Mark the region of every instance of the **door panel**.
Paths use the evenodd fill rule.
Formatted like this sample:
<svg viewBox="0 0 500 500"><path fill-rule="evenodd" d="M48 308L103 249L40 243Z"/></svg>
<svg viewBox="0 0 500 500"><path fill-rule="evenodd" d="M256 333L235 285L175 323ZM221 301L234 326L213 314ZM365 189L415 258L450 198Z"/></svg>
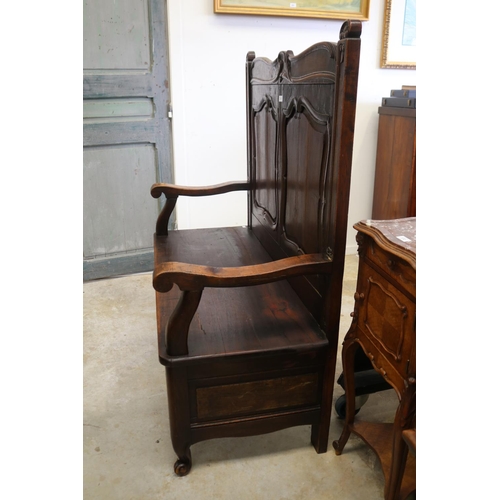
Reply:
<svg viewBox="0 0 500 500"><path fill-rule="evenodd" d="M84 149L84 162L83 187L87 195L88 204L84 221L84 232L87 236L84 242L84 257L102 257L110 253L114 254L139 250L144 251L151 247L152 220L156 220L157 206L149 200L147 195L151 186L156 181L154 145L150 144L131 144L105 147L90 147ZM130 196L130 193L137 193L137 196ZM121 182L115 182L118 177Z"/></svg>
<svg viewBox="0 0 500 500"><path fill-rule="evenodd" d="M83 139L83 182L84 280L152 270L153 266L152 240L156 219L162 204L148 193L153 182L172 182L171 123L169 117L170 103L165 0L84 0L84 18Z"/></svg>
<svg viewBox="0 0 500 500"><path fill-rule="evenodd" d="M128 99L88 99L84 101L83 110L83 116L84 120L99 119L102 121L113 121L118 117L122 117L123 121L129 118L138 118L149 119L154 116L154 104L152 99L148 98L130 98Z"/></svg>
<svg viewBox="0 0 500 500"><path fill-rule="evenodd" d="M84 8L83 27L84 35L83 56L84 68L107 70L113 69L124 70L140 70L149 69L151 65L150 49L148 0L120 0L119 2L107 0L84 0Z"/></svg>

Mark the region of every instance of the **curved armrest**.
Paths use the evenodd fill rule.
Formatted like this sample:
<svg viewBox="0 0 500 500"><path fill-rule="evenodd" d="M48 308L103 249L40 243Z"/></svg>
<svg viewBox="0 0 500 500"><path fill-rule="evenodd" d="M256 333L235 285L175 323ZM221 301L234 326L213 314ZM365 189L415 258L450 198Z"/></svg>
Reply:
<svg viewBox="0 0 500 500"><path fill-rule="evenodd" d="M158 183L154 184L151 189L151 195L155 198L159 198L163 193L168 198L182 196L205 196L221 194L234 191L248 190L250 186L249 181L240 181L236 182L229 182L210 186L200 187L191 187L175 185L174 184Z"/></svg>
<svg viewBox="0 0 500 500"><path fill-rule="evenodd" d="M221 194L236 191L248 190L250 187L250 182L246 181L240 181L238 182L231 182L203 187L189 187L163 183L156 183L151 188L151 194L154 198L158 198L163 194L165 194L167 201L158 217L156 227L156 233L159 235L167 235L168 231L168 222L175 207L178 196L205 196Z"/></svg>
<svg viewBox="0 0 500 500"><path fill-rule="evenodd" d="M321 254L306 254L257 265L234 267L213 267L175 262L161 263L155 270L153 277L153 287L160 292L168 292L176 283L182 291L190 291L201 290L206 287L237 287L263 284L305 274L318 274L331 272L332 262Z"/></svg>

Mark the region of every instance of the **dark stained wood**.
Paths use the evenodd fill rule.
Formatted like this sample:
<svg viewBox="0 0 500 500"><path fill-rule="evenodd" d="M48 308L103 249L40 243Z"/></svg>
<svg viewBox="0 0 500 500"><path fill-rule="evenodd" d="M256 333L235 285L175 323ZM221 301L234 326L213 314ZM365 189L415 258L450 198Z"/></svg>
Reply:
<svg viewBox="0 0 500 500"><path fill-rule="evenodd" d="M372 215L373 219L385 220L416 216L416 110L412 109L389 107L379 107L379 124Z"/></svg>
<svg viewBox="0 0 500 500"><path fill-rule="evenodd" d="M281 377L256 381L198 388L196 401L198 411L197 415L200 419L225 417L239 415L247 415L251 412L259 412L280 409L289 407L319 404L318 389L318 373L310 373L310 374Z"/></svg>
<svg viewBox="0 0 500 500"><path fill-rule="evenodd" d="M189 187L163 183L157 183L152 186L151 191L151 195L155 198L159 198L163 193L167 198L174 197L178 197L179 195L188 196L205 196L221 194L236 191L246 190L249 189L249 184L246 180L239 182L229 182L211 186L197 187Z"/></svg>
<svg viewBox="0 0 500 500"><path fill-rule="evenodd" d="M166 333L167 354L171 355L188 355L188 344L187 342L189 327L201 299L203 289L191 291L183 291L182 295L175 309L170 316Z"/></svg>
<svg viewBox="0 0 500 500"><path fill-rule="evenodd" d="M250 186L246 180L241 182L231 182L205 187L190 187L161 183L154 184L151 189L151 195L155 198L159 198L163 193L166 197L167 201L157 220L156 229L156 235L167 235L168 231L168 223L177 201L179 195L192 197L222 194L235 191L248 190Z"/></svg>
<svg viewBox="0 0 500 500"><path fill-rule="evenodd" d="M170 196L166 201L165 205L159 215L157 219L156 228L156 235L168 235L168 225L170 217L174 210L177 200L178 196Z"/></svg>
<svg viewBox="0 0 500 500"><path fill-rule="evenodd" d="M152 197L167 197L165 208L158 218L154 243L155 261L153 284L156 291L159 359L166 368L172 444L179 458L174 467L176 474L185 476L192 467L190 445L205 439L262 434L297 425L311 425L311 442L319 454L327 451L339 327L359 57L361 22L349 21L343 24L338 43L320 42L296 56L290 51L280 53L275 62L248 52L246 64L247 105L248 180L205 187L188 187L157 183L151 190ZM248 227L166 231L178 196L210 196L238 190L248 191Z"/></svg>
<svg viewBox="0 0 500 500"><path fill-rule="evenodd" d="M191 324L188 342L190 359L203 355L231 355L253 349L264 351L285 347L293 349L315 345L319 347L328 345L325 335L285 280L269 284L245 288L228 289L206 288L203 293L203 298ZM244 227L207 229L173 231L166 237L156 237L155 251L158 262L178 261L182 258L187 263L206 261L207 265L217 267L224 263L236 269L241 267L271 261L250 228ZM176 285L169 293L157 293L157 304L162 313L158 315L159 322L159 341L164 347L167 322L181 296ZM164 362L173 362L162 347L160 353Z"/></svg>
<svg viewBox="0 0 500 500"><path fill-rule="evenodd" d="M183 290L201 290L206 287L230 287L251 286L270 283L299 275L321 273L328 273L332 265L331 261L326 257L320 254L306 254L257 265L241 266L237 268L225 267L214 267L176 262L168 262L160 264L154 273L153 282L155 289L161 292L168 292L176 284Z"/></svg>
<svg viewBox="0 0 500 500"><path fill-rule="evenodd" d="M360 436L376 453L380 460L386 481L385 500L405 499L415 488L415 462L413 457L408 458L408 449L412 447L412 432L415 428L416 410L416 217L384 221L365 221L356 224L360 261L352 324L345 338L342 351L343 372L346 392L346 415L344 427L340 438L333 443L336 453L341 454L352 431ZM359 349L363 350L375 368L395 390L400 401L393 424L375 424L355 420L355 395L354 368L356 353Z"/></svg>
<svg viewBox="0 0 500 500"><path fill-rule="evenodd" d="M321 418L319 406L294 409L282 409L278 412L270 412L263 415L258 415L242 417L235 419L227 419L215 422L200 422L191 424L191 441L194 443L208 439L227 437L238 437L259 435L277 431L287 427L303 425L318 425ZM312 444L316 447L313 440Z"/></svg>

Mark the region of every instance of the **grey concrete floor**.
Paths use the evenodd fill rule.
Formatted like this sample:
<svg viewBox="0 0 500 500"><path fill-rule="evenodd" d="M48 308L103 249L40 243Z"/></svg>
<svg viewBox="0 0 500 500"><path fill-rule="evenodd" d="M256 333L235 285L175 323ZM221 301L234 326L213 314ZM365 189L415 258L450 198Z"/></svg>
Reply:
<svg viewBox="0 0 500 500"><path fill-rule="evenodd" d="M210 440L192 445L193 467L188 476L180 478L173 473L173 465L176 459L170 443L164 367L157 360L155 300L150 273L84 283L83 287L84 329L84 390L83 429L84 447L83 468L84 496L85 500L223 499L256 500L305 499L374 500L383 499L383 476L375 454L358 438L352 435L341 456L336 456L331 443L326 453L318 455L310 444L310 426L296 427L257 437ZM372 421L391 422L397 403L393 390L371 395L359 414ZM341 326L341 341L349 327L356 281L358 257L354 255L346 258ZM343 423L332 410L329 443L340 436ZM334 401L343 394L342 388L335 384ZM336 376L342 371L340 357L341 343L340 341Z"/></svg>

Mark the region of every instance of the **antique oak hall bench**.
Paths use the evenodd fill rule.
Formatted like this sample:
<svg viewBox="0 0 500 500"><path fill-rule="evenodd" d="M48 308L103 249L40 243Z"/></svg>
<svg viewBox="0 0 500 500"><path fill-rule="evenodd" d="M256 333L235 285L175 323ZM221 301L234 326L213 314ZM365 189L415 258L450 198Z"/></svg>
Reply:
<svg viewBox="0 0 500 500"><path fill-rule="evenodd" d="M159 358L166 370L171 441L178 458L174 468L177 475L186 475L192 467L190 446L205 439L263 434L298 425L311 425L311 440L318 454L326 451L330 422L340 314L360 46L361 22L348 20L342 25L338 43L321 42L295 56L291 51L281 52L274 61L248 53L246 63L248 179L244 181L197 188L155 183L151 190L153 198L167 198L157 221L154 248L155 258L153 284L156 291ZM248 193L248 226L187 230L168 230L168 222L179 196L208 196L244 190Z"/></svg>

